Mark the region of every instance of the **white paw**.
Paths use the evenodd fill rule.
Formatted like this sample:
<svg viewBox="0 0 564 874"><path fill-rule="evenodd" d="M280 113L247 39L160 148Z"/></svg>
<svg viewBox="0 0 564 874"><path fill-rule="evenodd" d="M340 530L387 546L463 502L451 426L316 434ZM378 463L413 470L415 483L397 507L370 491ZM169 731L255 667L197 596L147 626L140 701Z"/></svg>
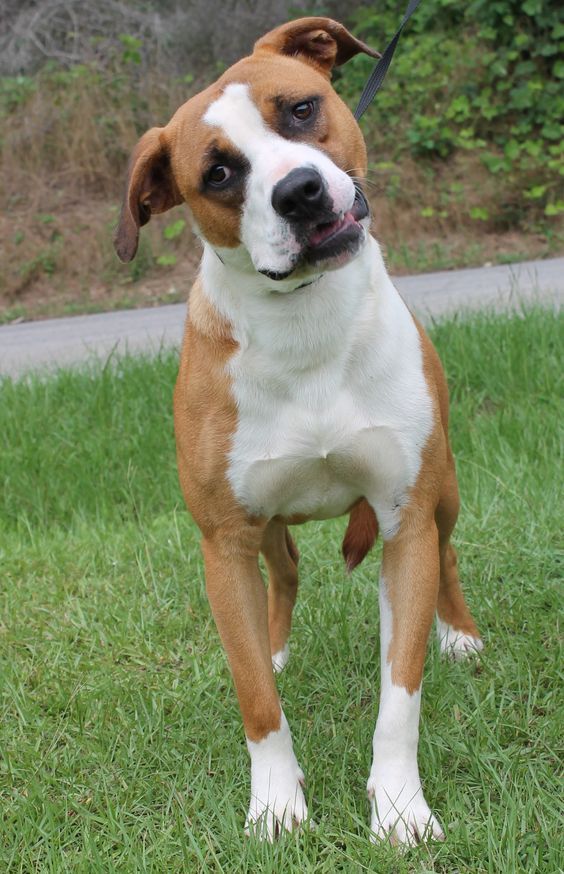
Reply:
<svg viewBox="0 0 564 874"><path fill-rule="evenodd" d="M405 779L402 783L396 780L386 785L371 776L367 786L368 794L371 804L371 839L374 843L380 840L389 841L392 845L413 846L423 841L434 840L444 840L444 834L440 824L429 808L423 796L420 783Z"/></svg>
<svg viewBox="0 0 564 874"><path fill-rule="evenodd" d="M437 617L437 633L439 641L441 653L456 660L460 660L476 654L483 649L483 642L480 638L469 635L461 631L457 630Z"/></svg>
<svg viewBox="0 0 564 874"><path fill-rule="evenodd" d="M304 776L293 751L291 737L287 721L282 713L280 730L269 733L263 740L256 742L246 740L251 758L251 800L245 823L245 833L271 842L284 831L290 831L308 820L308 812L303 790Z"/></svg>
<svg viewBox="0 0 564 874"><path fill-rule="evenodd" d="M245 824L245 831L247 835L253 834L260 839L272 842L285 831L291 832L308 820L308 811L303 791L304 779L303 774L299 768L295 774L272 774L270 784L266 789L251 790L251 801Z"/></svg>
<svg viewBox="0 0 564 874"><path fill-rule="evenodd" d="M279 651L272 655L272 663L273 669L275 673L279 673L283 670L287 663L289 659L289 645L286 643L283 648L283 649Z"/></svg>

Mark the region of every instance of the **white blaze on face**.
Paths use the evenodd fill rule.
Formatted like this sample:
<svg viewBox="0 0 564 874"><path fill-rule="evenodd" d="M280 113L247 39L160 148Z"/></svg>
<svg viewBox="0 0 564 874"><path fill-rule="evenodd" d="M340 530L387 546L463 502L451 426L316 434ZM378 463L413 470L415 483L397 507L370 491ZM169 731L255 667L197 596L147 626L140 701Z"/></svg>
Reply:
<svg viewBox="0 0 564 874"><path fill-rule="evenodd" d="M297 241L289 223L281 218L274 210L271 200L274 186L292 170L301 167L314 167L324 179L336 213L345 214L354 204L355 192L353 181L324 154L311 146L286 140L267 127L257 107L250 97L248 85L236 83L227 86L221 97L211 104L203 118L204 122L219 129L248 161L250 166L241 221L241 240L250 255L255 270L284 273L292 269L300 252L301 244Z"/></svg>

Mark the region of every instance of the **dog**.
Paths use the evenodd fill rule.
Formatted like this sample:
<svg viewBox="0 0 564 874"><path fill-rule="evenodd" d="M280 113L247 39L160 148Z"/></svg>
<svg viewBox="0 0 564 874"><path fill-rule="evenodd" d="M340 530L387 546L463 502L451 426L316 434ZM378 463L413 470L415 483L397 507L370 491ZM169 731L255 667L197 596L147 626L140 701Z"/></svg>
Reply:
<svg viewBox="0 0 564 874"><path fill-rule="evenodd" d="M440 361L431 343L389 279L377 241L369 234L370 210L363 189L367 163L365 143L355 119L331 86L331 70L360 52L378 56L340 24L328 18L303 18L274 29L256 42L252 54L233 65L217 81L181 106L167 125L148 130L133 151L115 242L118 257L128 262L136 253L140 228L154 215L184 202L203 247L202 266L191 292L173 404L179 476L187 506L201 531L207 594L237 690L250 759L251 798L244 828L267 840L300 825L310 825L303 778L273 677L286 666L292 614L298 588L298 553L287 526L349 514L343 550L348 570L359 564L382 532L383 558L380 580L381 672L380 707L373 738L373 758L367 786L371 807L371 837L406 845L444 835L423 794L417 759L422 674L428 637L436 613L441 651L459 658L479 651L483 643L462 595L451 534L460 507L455 469L448 439L448 392ZM268 593L258 565L261 553L268 572Z"/></svg>

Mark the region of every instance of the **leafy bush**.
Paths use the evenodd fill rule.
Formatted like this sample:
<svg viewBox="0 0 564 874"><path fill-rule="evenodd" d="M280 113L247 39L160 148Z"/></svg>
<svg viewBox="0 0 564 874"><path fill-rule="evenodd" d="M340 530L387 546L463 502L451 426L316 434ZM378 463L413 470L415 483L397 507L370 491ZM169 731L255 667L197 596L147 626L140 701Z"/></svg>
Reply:
<svg viewBox="0 0 564 874"><path fill-rule="evenodd" d="M396 158L408 151L417 158L446 158L458 151L474 152L509 195L503 199L493 220L500 226L509 226L563 213L564 139L564 13L560 0L473 0L465 5L453 0L425 0L406 29L385 84L368 113L366 123L372 137L392 151ZM399 24L398 0L384 0L377 9L364 7L353 14L353 26L367 41L381 49ZM358 95L372 65L366 58L357 58L339 81L340 90L348 100Z"/></svg>

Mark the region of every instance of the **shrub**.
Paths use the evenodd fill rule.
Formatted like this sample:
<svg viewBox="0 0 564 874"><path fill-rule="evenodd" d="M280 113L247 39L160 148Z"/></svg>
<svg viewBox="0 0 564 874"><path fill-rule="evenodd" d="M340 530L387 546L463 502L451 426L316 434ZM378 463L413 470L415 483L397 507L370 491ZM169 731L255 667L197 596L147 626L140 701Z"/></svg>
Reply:
<svg viewBox="0 0 564 874"><path fill-rule="evenodd" d="M564 45L564 17L560 0L473 0L465 5L453 0L426 0L407 27L385 85L368 113L366 123L372 137L399 157L408 151L417 158L445 158L457 151L475 152L491 174L500 179L500 189L513 192L507 202L500 202L494 221L502 226L559 214L562 206L564 165L564 63L561 56ZM357 31L376 47L383 47L399 23L397 0L384 0L377 9L363 7L352 16ZM364 58L357 58L339 82L340 91L351 101L360 91L371 64Z"/></svg>

